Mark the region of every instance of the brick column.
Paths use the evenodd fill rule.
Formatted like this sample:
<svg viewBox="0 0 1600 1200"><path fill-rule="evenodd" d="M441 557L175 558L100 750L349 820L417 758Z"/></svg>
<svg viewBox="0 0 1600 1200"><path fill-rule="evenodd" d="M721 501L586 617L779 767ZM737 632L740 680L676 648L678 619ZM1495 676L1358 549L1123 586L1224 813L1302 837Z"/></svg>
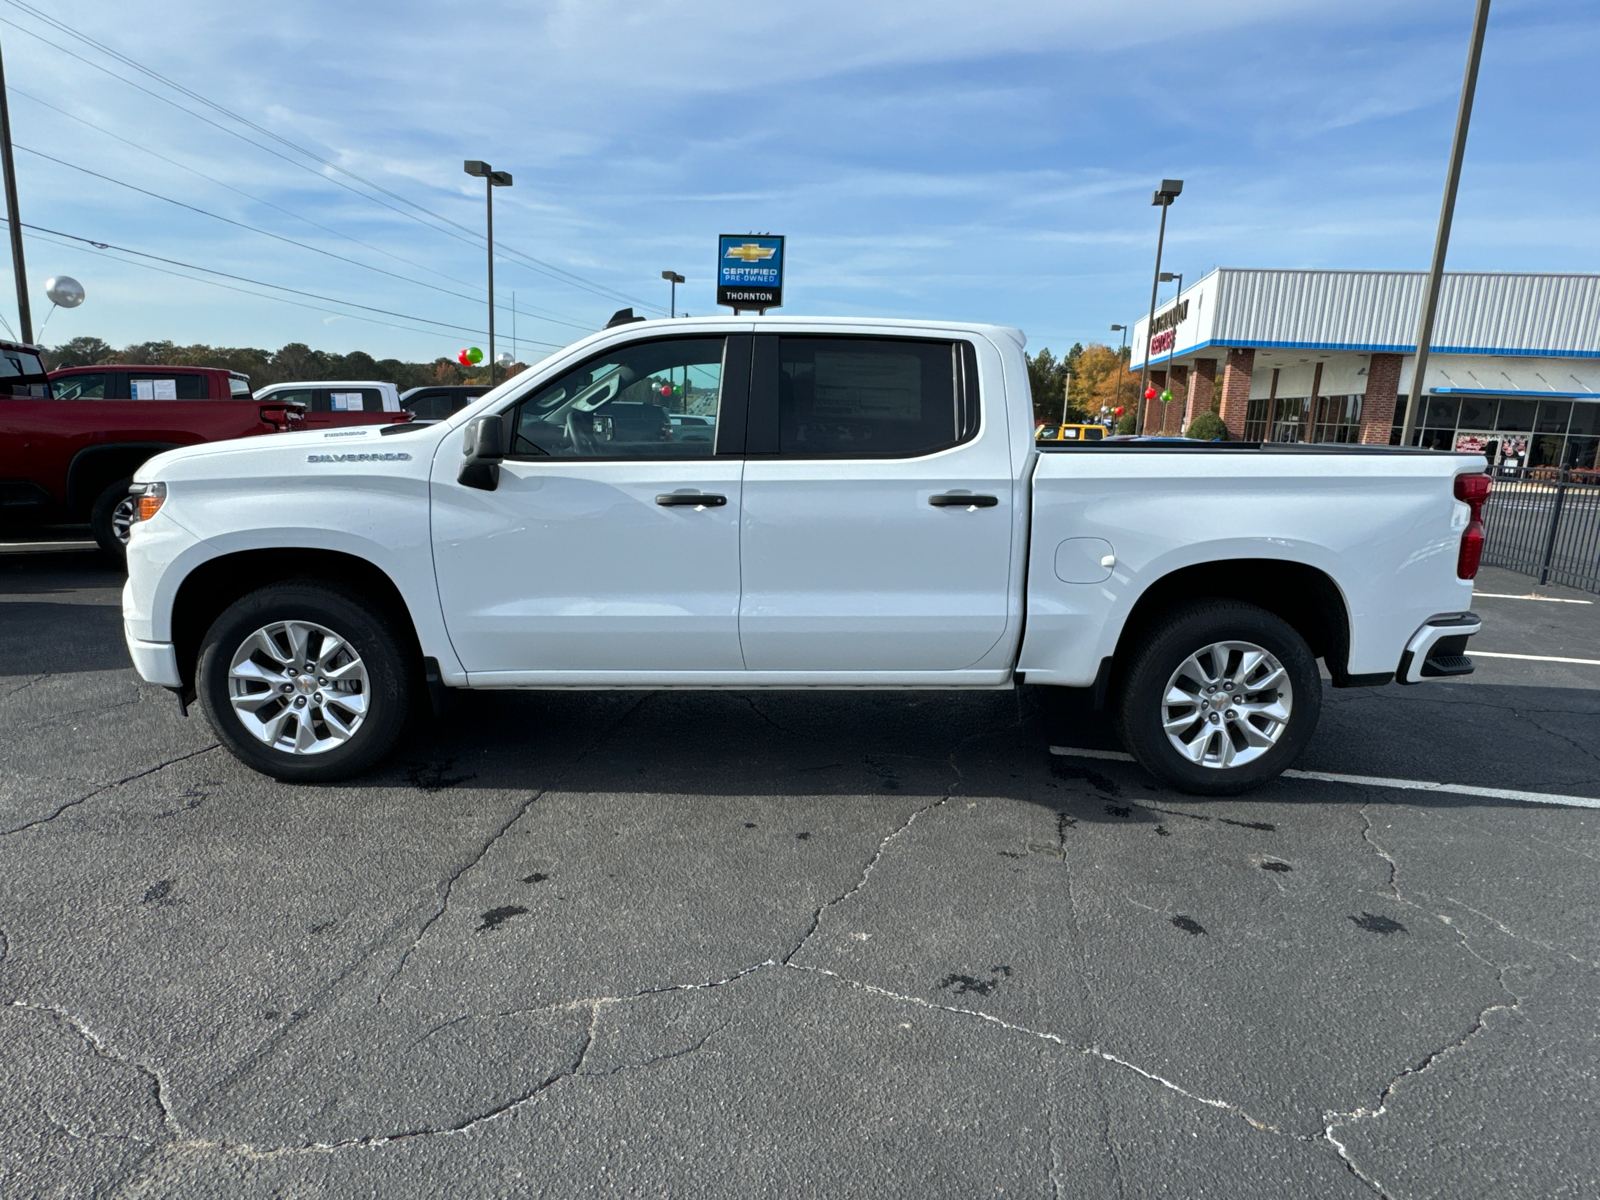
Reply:
<svg viewBox="0 0 1600 1200"><path fill-rule="evenodd" d="M1166 407L1166 417L1163 427L1163 433L1180 436L1184 427L1182 419L1187 401L1189 386L1189 368L1184 365L1174 364L1170 370L1170 381L1169 386L1174 398Z"/></svg>
<svg viewBox="0 0 1600 1200"><path fill-rule="evenodd" d="M1182 427L1186 430L1196 417L1213 409L1216 359L1198 359L1194 364L1189 377L1188 398L1185 408Z"/></svg>
<svg viewBox="0 0 1600 1200"><path fill-rule="evenodd" d="M1398 388L1402 359L1400 354L1375 353L1370 356L1366 389L1362 403L1360 433L1361 444L1389 445L1398 399Z"/></svg>
<svg viewBox="0 0 1600 1200"><path fill-rule="evenodd" d="M1163 417L1163 407L1158 399L1153 400L1144 400L1144 418L1143 427L1139 432L1149 435L1160 434ZM1167 370L1153 370L1148 371L1147 388L1153 387L1158 395L1165 389L1167 382Z"/></svg>
<svg viewBox="0 0 1600 1200"><path fill-rule="evenodd" d="M1218 412L1233 439L1242 440L1249 401L1255 352L1253 348L1229 349L1225 365L1221 399Z"/></svg>

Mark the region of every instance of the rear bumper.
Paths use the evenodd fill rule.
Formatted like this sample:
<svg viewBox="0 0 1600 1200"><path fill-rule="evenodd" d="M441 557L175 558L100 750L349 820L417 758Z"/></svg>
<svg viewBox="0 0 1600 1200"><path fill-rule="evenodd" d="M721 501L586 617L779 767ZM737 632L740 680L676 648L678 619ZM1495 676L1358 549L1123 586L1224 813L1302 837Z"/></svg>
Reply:
<svg viewBox="0 0 1600 1200"><path fill-rule="evenodd" d="M1431 678L1444 678L1469 674L1475 670L1472 661L1465 653L1467 640L1481 630L1481 619L1473 612L1436 615L1422 625L1409 641L1401 658L1395 679L1402 684L1415 684Z"/></svg>
<svg viewBox="0 0 1600 1200"><path fill-rule="evenodd" d="M182 682L174 645L170 643L149 642L135 638L125 631L125 637L136 671L147 682L171 688L182 687Z"/></svg>

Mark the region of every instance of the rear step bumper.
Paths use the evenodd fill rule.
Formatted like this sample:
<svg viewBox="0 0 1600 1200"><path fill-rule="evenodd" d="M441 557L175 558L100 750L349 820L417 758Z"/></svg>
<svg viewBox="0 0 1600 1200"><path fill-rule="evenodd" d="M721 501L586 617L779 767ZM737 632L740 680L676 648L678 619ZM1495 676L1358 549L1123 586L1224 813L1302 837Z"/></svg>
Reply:
<svg viewBox="0 0 1600 1200"><path fill-rule="evenodd" d="M1415 684L1431 678L1444 678L1469 674L1475 669L1472 660L1465 653L1467 640L1481 630L1481 622L1476 613L1441 614L1430 618L1409 641L1400 661L1396 676L1398 683Z"/></svg>

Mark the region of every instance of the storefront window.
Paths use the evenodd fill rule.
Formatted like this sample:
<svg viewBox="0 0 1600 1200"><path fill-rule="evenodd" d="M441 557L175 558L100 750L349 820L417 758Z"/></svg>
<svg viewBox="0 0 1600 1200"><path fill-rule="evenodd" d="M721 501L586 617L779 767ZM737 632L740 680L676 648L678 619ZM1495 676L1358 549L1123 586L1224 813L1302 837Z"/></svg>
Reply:
<svg viewBox="0 0 1600 1200"><path fill-rule="evenodd" d="M1360 439L1360 423L1362 396L1358 394L1319 397L1317 404L1317 414L1312 441L1320 443L1357 443Z"/></svg>
<svg viewBox="0 0 1600 1200"><path fill-rule="evenodd" d="M1457 426L1462 402L1455 397L1433 397L1425 399L1426 409L1425 416L1421 424L1429 428L1444 428L1453 429ZM1403 421L1404 399L1397 407L1397 418Z"/></svg>
<svg viewBox="0 0 1600 1200"><path fill-rule="evenodd" d="M1569 418L1573 408L1573 403L1565 401L1540 401L1535 428L1540 432L1560 434L1566 432Z"/></svg>
<svg viewBox="0 0 1600 1200"><path fill-rule="evenodd" d="M1309 399L1304 397L1294 398L1279 397L1276 402L1276 410L1273 416L1270 440L1276 442L1295 443L1305 441L1306 422Z"/></svg>
<svg viewBox="0 0 1600 1200"><path fill-rule="evenodd" d="M1491 430L1495 428L1494 423L1498 401L1496 397L1474 396L1466 396L1461 399L1457 428L1469 430Z"/></svg>
<svg viewBox="0 0 1600 1200"><path fill-rule="evenodd" d="M1266 440L1266 426L1267 414L1270 401L1266 398L1249 399L1243 436L1245 441L1258 442Z"/></svg>
<svg viewBox="0 0 1600 1200"><path fill-rule="evenodd" d="M1600 453L1600 438L1592 437L1570 437L1567 442L1567 456L1565 465L1570 469L1594 469L1597 464L1597 453Z"/></svg>
<svg viewBox="0 0 1600 1200"><path fill-rule="evenodd" d="M1498 418L1495 428L1502 431L1531 431L1534 427L1534 420L1536 405L1535 401L1509 398L1503 398L1500 403Z"/></svg>
<svg viewBox="0 0 1600 1200"><path fill-rule="evenodd" d="M1569 431L1571 435L1600 435L1600 402L1585 401L1574 404Z"/></svg>

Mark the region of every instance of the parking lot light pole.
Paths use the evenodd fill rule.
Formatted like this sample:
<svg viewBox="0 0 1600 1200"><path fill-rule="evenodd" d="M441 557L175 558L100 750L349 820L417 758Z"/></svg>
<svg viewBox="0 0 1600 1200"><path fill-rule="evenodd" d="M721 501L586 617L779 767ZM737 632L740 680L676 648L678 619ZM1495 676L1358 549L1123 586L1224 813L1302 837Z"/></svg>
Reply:
<svg viewBox="0 0 1600 1200"><path fill-rule="evenodd" d="M1126 373L1126 357L1125 353L1128 337L1128 327L1124 324L1112 324L1109 331L1121 333L1118 355L1118 384L1116 392L1117 399L1120 404L1120 385Z"/></svg>
<svg viewBox="0 0 1600 1200"><path fill-rule="evenodd" d="M1459 104L1443 201L1436 236L1436 240L1419 321L1416 358L1403 421L1401 446L1410 446L1419 412L1420 399L1434 326L1444 266L1490 5L1490 0L1477 0L1474 25Z"/></svg>
<svg viewBox="0 0 1600 1200"><path fill-rule="evenodd" d="M0 60L0 166L3 170L8 223L17 297L21 340L25 343L33 343L33 333L27 288L21 223L3 66Z"/></svg>
<svg viewBox="0 0 1600 1200"><path fill-rule="evenodd" d="M494 296L492 195L494 186L510 187L513 182L511 173L493 170L488 163L478 160L465 160L463 170L470 176L486 178L486 231L488 262L488 299L489 379L490 386L494 386L495 368L495 311Z"/></svg>
<svg viewBox="0 0 1600 1200"><path fill-rule="evenodd" d="M1163 272L1158 276L1161 283L1176 281L1177 287L1175 294L1175 298L1181 294L1184 278L1182 273Z"/></svg>
<svg viewBox="0 0 1600 1200"><path fill-rule="evenodd" d="M669 315L675 319L675 290L677 285L686 282L685 276L668 270L661 272L661 277L669 282L670 287L669 310Z"/></svg>
<svg viewBox="0 0 1600 1200"><path fill-rule="evenodd" d="M1142 431L1145 406L1144 394L1146 390L1151 356L1150 345L1153 339L1152 331L1159 285L1161 281L1161 261L1164 245L1164 233L1168 208L1182 191L1184 181L1164 179L1153 195L1152 204L1161 208L1158 244L1146 336L1146 345L1144 353L1136 409L1135 433Z"/></svg>

